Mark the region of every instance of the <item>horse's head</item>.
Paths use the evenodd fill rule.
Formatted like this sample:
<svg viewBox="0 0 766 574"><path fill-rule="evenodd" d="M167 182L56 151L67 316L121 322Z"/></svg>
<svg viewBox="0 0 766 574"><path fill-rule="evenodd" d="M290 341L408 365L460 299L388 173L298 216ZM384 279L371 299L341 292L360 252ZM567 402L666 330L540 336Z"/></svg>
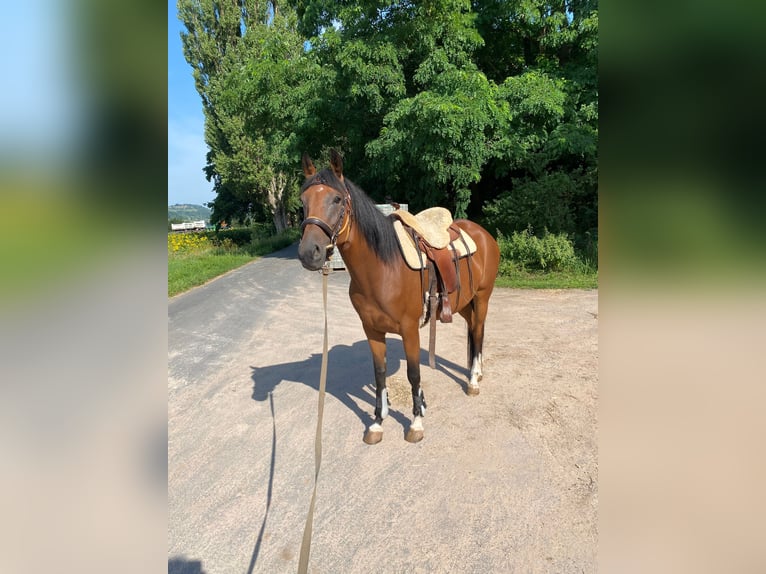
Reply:
<svg viewBox="0 0 766 574"><path fill-rule="evenodd" d="M351 197L342 172L342 159L336 150L331 150L331 167L318 173L311 159L305 154L302 160L303 169L306 179L302 187L301 199L304 211L304 219L301 226L302 234L298 252L300 261L307 270L319 270L331 255L339 239L346 239L342 235L347 234L351 218Z"/></svg>

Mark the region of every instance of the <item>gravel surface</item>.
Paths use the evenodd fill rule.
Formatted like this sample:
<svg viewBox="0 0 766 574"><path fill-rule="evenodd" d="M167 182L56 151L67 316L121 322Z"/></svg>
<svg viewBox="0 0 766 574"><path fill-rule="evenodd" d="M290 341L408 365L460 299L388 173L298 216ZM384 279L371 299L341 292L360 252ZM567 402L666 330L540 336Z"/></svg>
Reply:
<svg viewBox="0 0 766 574"><path fill-rule="evenodd" d="M329 277L329 360L323 436L323 451L309 572L318 573L461 573L524 572L576 573L596 571L598 478L596 415L598 395L598 292L594 290L494 290L486 327L484 375L479 396L467 397L466 331L462 317L437 329L437 370L427 367L428 328L421 329L421 370L428 407L424 441L411 445L404 440L412 408L401 341L395 336L388 336L388 377L392 407L380 445L366 446L361 440L374 408L372 361L362 327L347 295L349 276L340 270ZM316 414L322 343L321 275L303 270L293 245L169 301L168 402L168 560L170 573L295 572L313 481Z"/></svg>

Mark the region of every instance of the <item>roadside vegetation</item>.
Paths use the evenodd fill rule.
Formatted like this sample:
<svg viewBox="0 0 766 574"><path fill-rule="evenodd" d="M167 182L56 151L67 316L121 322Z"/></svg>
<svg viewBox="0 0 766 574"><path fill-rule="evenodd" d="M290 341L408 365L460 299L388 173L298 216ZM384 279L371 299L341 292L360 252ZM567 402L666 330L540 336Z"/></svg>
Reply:
<svg viewBox="0 0 766 574"><path fill-rule="evenodd" d="M580 288L589 289L598 288L597 240L588 238L587 249L578 252L570 238L563 234L545 234L539 239L529 228L522 232L515 232L508 237L499 232L497 240L501 250L501 262L496 283L497 287L554 289L569 288ZM259 257L286 247L299 239L299 229L291 228L280 234L269 235L259 227L215 231L168 234L168 296L174 296L243 265Z"/></svg>
<svg viewBox="0 0 766 574"><path fill-rule="evenodd" d="M499 232L497 238L501 253L501 260L496 285L500 287L527 288L598 288L598 241L596 236L587 233L583 238L581 247L577 249L573 240L565 234L554 234L544 231L541 237L535 235L531 227L527 227L524 231L514 232L508 237Z"/></svg>
<svg viewBox="0 0 766 574"><path fill-rule="evenodd" d="M234 229L222 231L211 231L191 233L168 233L168 296L173 296L188 290L247 263L259 257L281 249L297 241L299 236L297 229L289 229L278 235L264 235L260 228L252 229Z"/></svg>

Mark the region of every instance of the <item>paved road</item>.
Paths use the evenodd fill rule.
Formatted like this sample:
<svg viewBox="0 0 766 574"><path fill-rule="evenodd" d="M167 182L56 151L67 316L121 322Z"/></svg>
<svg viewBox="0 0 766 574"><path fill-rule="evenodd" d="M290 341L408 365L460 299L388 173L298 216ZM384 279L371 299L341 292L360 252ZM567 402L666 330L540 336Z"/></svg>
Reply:
<svg viewBox="0 0 766 574"><path fill-rule="evenodd" d="M596 406L597 398L597 292L497 290L491 302L487 328L485 376L479 397L466 397L465 330L461 319L438 328L436 371L428 368L425 349L422 353L424 389L428 402L424 441L413 446L403 440L412 411L400 341L390 335L388 361L392 411L384 426L384 442L371 447L361 441L373 409L372 364L362 328L347 296L348 275L340 271L329 276L330 338L328 389L324 423L324 456L318 492L310 573L373 572L595 572L597 508ZM168 410L168 556L170 573L295 572L312 484L315 417L322 343L321 276L300 267L294 245L169 301ZM420 348L428 348L424 328Z"/></svg>

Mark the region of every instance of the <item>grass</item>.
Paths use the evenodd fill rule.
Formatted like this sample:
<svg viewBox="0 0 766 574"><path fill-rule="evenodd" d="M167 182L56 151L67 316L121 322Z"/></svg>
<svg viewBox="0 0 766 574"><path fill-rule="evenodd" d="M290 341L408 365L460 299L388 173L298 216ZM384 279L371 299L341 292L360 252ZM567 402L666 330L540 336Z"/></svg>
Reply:
<svg viewBox="0 0 766 574"><path fill-rule="evenodd" d="M205 283L210 280L247 263L256 258L247 253L226 253L222 254L206 253L179 257L168 257L168 296L173 296Z"/></svg>
<svg viewBox="0 0 766 574"><path fill-rule="evenodd" d="M495 286L500 287L527 289L598 289L598 271L589 270L581 272L573 271L518 271L510 275L501 275L496 278Z"/></svg>
<svg viewBox="0 0 766 574"><path fill-rule="evenodd" d="M227 272L242 266L262 256L286 247L297 239L297 230L289 230L283 234L258 240L244 246L236 246L229 240L225 240L221 243L213 243L201 234L169 234L168 239L168 296L171 297L203 284Z"/></svg>

